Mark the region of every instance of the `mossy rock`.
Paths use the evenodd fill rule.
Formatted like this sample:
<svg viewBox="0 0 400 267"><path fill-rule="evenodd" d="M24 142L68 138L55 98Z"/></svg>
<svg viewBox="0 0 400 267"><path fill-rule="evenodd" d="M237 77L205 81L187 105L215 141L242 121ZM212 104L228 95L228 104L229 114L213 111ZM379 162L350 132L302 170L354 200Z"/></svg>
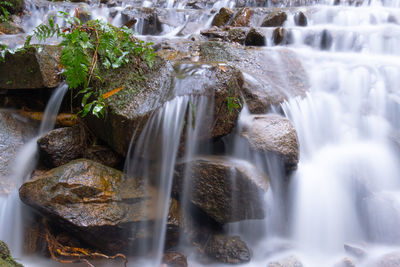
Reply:
<svg viewBox="0 0 400 267"><path fill-rule="evenodd" d="M5 34L15 34L22 33L25 31L22 28L17 26L13 23L9 21L5 22L0 23L0 32L4 33Z"/></svg>
<svg viewBox="0 0 400 267"><path fill-rule="evenodd" d="M22 267L24 266L18 263L12 258L8 247L6 243L2 241L0 241L0 266L5 267Z"/></svg>
<svg viewBox="0 0 400 267"><path fill-rule="evenodd" d="M22 12L25 7L25 1L23 0L6 0L12 4L12 6L10 7L6 7L8 11L12 14L14 14Z"/></svg>

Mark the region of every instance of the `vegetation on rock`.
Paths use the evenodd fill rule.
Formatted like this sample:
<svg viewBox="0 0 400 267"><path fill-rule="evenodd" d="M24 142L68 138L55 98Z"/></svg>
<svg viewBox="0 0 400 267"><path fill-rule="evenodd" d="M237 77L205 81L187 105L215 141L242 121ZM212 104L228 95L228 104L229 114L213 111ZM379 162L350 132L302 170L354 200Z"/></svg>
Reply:
<svg viewBox="0 0 400 267"><path fill-rule="evenodd" d="M108 88L112 90L108 93L102 94L90 87L92 79L95 78L102 81L102 77L100 76L98 64L100 64L107 69L116 69L132 61L145 61L149 67L152 67L154 61L155 55L154 51L151 47L152 43L147 43L133 37L134 32L126 27L118 28L99 20L94 20L84 23L77 17L72 17L67 13L63 12L59 12L66 23L66 26L61 27L54 22L53 18L48 19L48 24L41 24L34 30L34 35L38 40L43 41L52 37L58 37L62 39L61 45L63 48L60 62L64 69L63 74L71 89L81 89L76 95L83 95L82 100L82 110L79 112L83 118L90 112L97 117L104 117L106 103L104 99L109 97L123 89L121 88ZM25 45L29 47L32 36L29 36Z"/></svg>

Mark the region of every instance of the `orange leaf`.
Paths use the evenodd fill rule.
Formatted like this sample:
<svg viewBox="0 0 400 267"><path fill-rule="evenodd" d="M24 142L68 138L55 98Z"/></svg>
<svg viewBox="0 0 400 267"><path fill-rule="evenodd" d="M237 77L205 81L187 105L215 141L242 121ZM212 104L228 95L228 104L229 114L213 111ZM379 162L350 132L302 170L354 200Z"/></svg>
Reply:
<svg viewBox="0 0 400 267"><path fill-rule="evenodd" d="M122 87L114 89L106 93L105 93L102 95L103 99L109 98L110 97L120 91L125 87L123 85Z"/></svg>
<svg viewBox="0 0 400 267"><path fill-rule="evenodd" d="M228 71L227 70L227 67L219 65L218 68L222 70L224 72Z"/></svg>

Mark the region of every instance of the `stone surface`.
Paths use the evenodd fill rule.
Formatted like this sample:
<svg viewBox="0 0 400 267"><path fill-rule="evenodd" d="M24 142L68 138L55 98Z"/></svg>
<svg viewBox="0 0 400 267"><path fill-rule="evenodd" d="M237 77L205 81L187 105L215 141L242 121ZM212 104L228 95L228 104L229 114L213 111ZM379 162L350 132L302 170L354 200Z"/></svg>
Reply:
<svg viewBox="0 0 400 267"><path fill-rule="evenodd" d="M19 150L26 143L37 134L38 125L23 117L22 117L15 113L10 111L0 112L0 194L8 194L15 185L15 179L11 176L13 172L14 160Z"/></svg>
<svg viewBox="0 0 400 267"><path fill-rule="evenodd" d="M400 266L400 251L398 251L394 252L388 253L382 256L372 264L368 265L368 267L396 267Z"/></svg>
<svg viewBox="0 0 400 267"><path fill-rule="evenodd" d="M21 200L41 213L53 223L73 234L89 244L105 252L112 253L128 250L130 245L134 246L141 237L141 222L154 220L153 205L155 190L142 184L134 178L124 178L121 172L89 160L82 159L73 161L67 164L51 170L23 184L19 191Z"/></svg>
<svg viewBox="0 0 400 267"><path fill-rule="evenodd" d="M231 9L230 8L222 7L219 11L214 17L211 25L213 26L222 27L220 26L225 26L233 16L235 12Z"/></svg>
<svg viewBox="0 0 400 267"><path fill-rule="evenodd" d="M32 47L18 52L14 54L7 53L4 62L0 62L0 89L37 89L45 87L50 88L56 87L61 81L58 68L60 52L60 47L54 46L46 45L41 48L36 48Z"/></svg>
<svg viewBox="0 0 400 267"><path fill-rule="evenodd" d="M236 13L232 21L231 26L236 27L246 27L250 26L250 20L253 13L254 12L253 9L247 8L242 8Z"/></svg>
<svg viewBox="0 0 400 267"><path fill-rule="evenodd" d="M344 244L344 250L349 254L359 259L365 258L367 255L365 251L361 248L354 246L355 245Z"/></svg>
<svg viewBox="0 0 400 267"><path fill-rule="evenodd" d="M20 27L13 23L9 21L5 22L1 22L0 25L0 33L9 34L13 34L24 33L24 30Z"/></svg>
<svg viewBox="0 0 400 267"><path fill-rule="evenodd" d="M276 114L269 114L265 115L255 115L251 116L243 130L240 134L242 136L248 141L252 149L265 153L271 153L277 155L282 160L283 164L287 170L293 170L297 168L297 164L299 160L299 144L296 131L288 119Z"/></svg>
<svg viewBox="0 0 400 267"><path fill-rule="evenodd" d="M282 11L277 11L269 14L263 21L261 25L261 27L278 27L283 26L284 22L287 20L287 16L286 12Z"/></svg>
<svg viewBox="0 0 400 267"><path fill-rule="evenodd" d="M291 37L291 33L284 28L282 27L277 27L273 32L273 34L272 39L275 45L284 45L289 44L292 42Z"/></svg>
<svg viewBox="0 0 400 267"><path fill-rule="evenodd" d="M333 266L334 267L356 267L355 263L353 262L351 258L347 257L344 258L338 263Z"/></svg>
<svg viewBox="0 0 400 267"><path fill-rule="evenodd" d="M299 259L295 256L292 256L285 258L281 260L269 263L268 266L269 267L302 267L304 266Z"/></svg>
<svg viewBox="0 0 400 267"><path fill-rule="evenodd" d="M159 59L155 67L142 75L139 81L128 65L103 75L103 83L99 84L99 88L114 88L125 87L108 102L108 114L104 120L90 117L88 124L92 130L112 148L120 154L125 155L129 147L132 135L135 131L135 142L138 138L150 115L168 101L178 96L191 95L202 95L214 100L214 112L209 112L210 116L206 118L207 123L203 130L207 134L211 133L213 137L227 135L235 125L239 112L229 112L226 102L227 97L237 95L243 83L242 73L232 66L214 64L190 63L177 63L173 66Z"/></svg>
<svg viewBox="0 0 400 267"><path fill-rule="evenodd" d="M251 258L251 251L248 247L246 243L239 238L241 237L236 236L214 235L210 239L207 243L205 250L206 255L218 261L223 263L234 264L239 264L249 262Z"/></svg>
<svg viewBox="0 0 400 267"><path fill-rule="evenodd" d="M301 11L297 12L294 16L294 20L296 25L299 26L307 26L308 23L306 15Z"/></svg>
<svg viewBox="0 0 400 267"><path fill-rule="evenodd" d="M190 182L192 191L189 194L191 203L203 211L217 222L223 224L248 219L261 219L265 217L264 203L261 196L269 189L269 179L267 175L259 171L250 163L239 160L233 160L224 157L210 156L206 156L196 158L189 162L178 162L175 172L173 192L178 195L182 193L183 182ZM185 178L185 167L187 167L187 175Z"/></svg>
<svg viewBox="0 0 400 267"><path fill-rule="evenodd" d="M60 166L69 162L72 160L82 157L86 146L85 133L83 129L77 125L73 127L68 127L60 128L53 130L41 137L37 141L41 160L46 166L51 168Z"/></svg>
<svg viewBox="0 0 400 267"><path fill-rule="evenodd" d="M244 49L241 45L218 42L202 42L199 47L200 51L200 60L211 62L229 62L237 68L242 71L244 78L244 83L242 87L242 93L249 109L253 113L264 113L268 111L273 107L279 108L281 102L291 97L300 96L304 96L309 87L308 78L303 66L294 53L286 49L275 50L266 48L260 49L256 47L251 47Z"/></svg>

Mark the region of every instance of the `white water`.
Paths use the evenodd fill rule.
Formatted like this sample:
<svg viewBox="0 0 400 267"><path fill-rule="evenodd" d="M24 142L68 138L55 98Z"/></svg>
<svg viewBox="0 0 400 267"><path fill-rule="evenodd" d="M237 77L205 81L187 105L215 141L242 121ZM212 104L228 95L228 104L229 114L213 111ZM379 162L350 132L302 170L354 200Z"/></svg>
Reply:
<svg viewBox="0 0 400 267"><path fill-rule="evenodd" d="M18 191L23 182L28 178L36 166L38 153L37 144L37 139L54 128L56 118L64 96L68 89L68 85L65 83L61 83L54 91L47 105L43 116L38 135L24 145L18 152L13 164L9 180L13 182L15 187L9 195L0 197L0 240L1 240L7 243L14 257L20 258L24 255L23 250L23 212L24 208L20 200Z"/></svg>

